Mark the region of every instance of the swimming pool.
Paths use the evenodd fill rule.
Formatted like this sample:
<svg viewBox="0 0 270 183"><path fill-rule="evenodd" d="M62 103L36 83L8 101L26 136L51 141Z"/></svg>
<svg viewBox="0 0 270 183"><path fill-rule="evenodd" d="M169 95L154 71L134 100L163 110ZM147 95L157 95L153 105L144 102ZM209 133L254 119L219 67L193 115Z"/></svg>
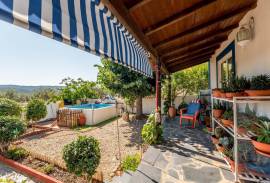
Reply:
<svg viewBox="0 0 270 183"><path fill-rule="evenodd" d="M99 123L117 116L117 114L116 109L114 104L84 104L80 105L66 106L66 108L73 110L82 110L86 118L86 124L89 125L94 125Z"/></svg>
<svg viewBox="0 0 270 183"><path fill-rule="evenodd" d="M67 106L67 108L72 109L97 109L101 108L110 107L113 105L111 104L81 104L83 105L79 105Z"/></svg>

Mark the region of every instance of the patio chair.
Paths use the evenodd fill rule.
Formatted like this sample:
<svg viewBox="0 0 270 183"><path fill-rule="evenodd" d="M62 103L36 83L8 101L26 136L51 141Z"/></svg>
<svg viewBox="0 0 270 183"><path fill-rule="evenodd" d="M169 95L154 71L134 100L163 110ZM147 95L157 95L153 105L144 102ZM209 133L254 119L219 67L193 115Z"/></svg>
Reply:
<svg viewBox="0 0 270 183"><path fill-rule="evenodd" d="M201 107L200 101L198 98L197 100L193 100L188 106L189 107L180 109L180 129L182 126L183 119L189 120L188 121L188 122L192 122L192 128L195 128L195 124L198 119L198 123L200 124L199 116Z"/></svg>

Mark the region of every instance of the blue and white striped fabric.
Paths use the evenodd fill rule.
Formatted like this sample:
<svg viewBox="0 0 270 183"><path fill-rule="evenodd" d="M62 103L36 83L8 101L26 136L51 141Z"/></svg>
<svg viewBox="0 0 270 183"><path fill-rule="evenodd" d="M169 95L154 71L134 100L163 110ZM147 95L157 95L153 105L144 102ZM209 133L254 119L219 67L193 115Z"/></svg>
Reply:
<svg viewBox="0 0 270 183"><path fill-rule="evenodd" d="M0 19L4 20L27 29L73 46L95 54L110 58L117 63L128 67L147 76L152 77L152 70L148 60L149 54L137 41L108 9L98 0L0 0Z"/></svg>

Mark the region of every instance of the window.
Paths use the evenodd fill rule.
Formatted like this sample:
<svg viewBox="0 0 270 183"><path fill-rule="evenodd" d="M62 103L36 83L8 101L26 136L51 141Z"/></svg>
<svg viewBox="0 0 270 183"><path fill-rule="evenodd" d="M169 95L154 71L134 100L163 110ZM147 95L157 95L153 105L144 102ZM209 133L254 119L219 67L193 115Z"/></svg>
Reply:
<svg viewBox="0 0 270 183"><path fill-rule="evenodd" d="M221 81L229 79L234 76L235 72L235 68L234 49L234 42L233 42L226 48L225 48L223 52L219 54L220 55L216 58L217 60L217 87L220 88L222 87Z"/></svg>

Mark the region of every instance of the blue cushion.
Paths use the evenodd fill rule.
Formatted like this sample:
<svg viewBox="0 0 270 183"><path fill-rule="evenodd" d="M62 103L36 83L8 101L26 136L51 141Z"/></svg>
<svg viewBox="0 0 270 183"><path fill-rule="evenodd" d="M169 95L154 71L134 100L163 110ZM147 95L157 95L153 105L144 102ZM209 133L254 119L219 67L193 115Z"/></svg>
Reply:
<svg viewBox="0 0 270 183"><path fill-rule="evenodd" d="M194 115L198 110L199 112L200 107L200 103L190 103L187 110L187 114Z"/></svg>

